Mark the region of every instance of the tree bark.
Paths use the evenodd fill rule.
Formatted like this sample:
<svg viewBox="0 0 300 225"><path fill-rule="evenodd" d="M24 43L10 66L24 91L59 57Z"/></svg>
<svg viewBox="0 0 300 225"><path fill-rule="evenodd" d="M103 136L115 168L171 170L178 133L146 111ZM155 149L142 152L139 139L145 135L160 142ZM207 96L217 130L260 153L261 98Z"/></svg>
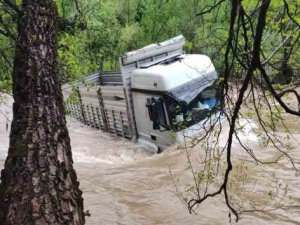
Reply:
<svg viewBox="0 0 300 225"><path fill-rule="evenodd" d="M66 125L64 108L57 70L56 35L58 18L56 4L51 0L23 0L22 13L18 27L19 35L15 55L13 77L13 95L15 101L13 107L13 117L8 156L5 163L5 167L1 174L0 193L0 225L81 225L85 223L83 208L82 193L79 189L79 184L73 166L69 135Z"/></svg>

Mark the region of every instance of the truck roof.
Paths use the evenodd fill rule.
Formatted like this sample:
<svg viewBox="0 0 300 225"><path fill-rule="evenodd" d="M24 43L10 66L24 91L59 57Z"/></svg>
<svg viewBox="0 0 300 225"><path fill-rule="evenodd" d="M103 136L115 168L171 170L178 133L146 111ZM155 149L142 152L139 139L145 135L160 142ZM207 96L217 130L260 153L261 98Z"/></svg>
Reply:
<svg viewBox="0 0 300 225"><path fill-rule="evenodd" d="M131 87L135 89L154 91L168 92L178 88L192 82L196 80L206 79L210 83L217 79L217 74L213 65L213 64L208 56L195 54L185 54L181 55L172 61L167 61L147 68L143 68L137 69L132 72L131 79Z"/></svg>

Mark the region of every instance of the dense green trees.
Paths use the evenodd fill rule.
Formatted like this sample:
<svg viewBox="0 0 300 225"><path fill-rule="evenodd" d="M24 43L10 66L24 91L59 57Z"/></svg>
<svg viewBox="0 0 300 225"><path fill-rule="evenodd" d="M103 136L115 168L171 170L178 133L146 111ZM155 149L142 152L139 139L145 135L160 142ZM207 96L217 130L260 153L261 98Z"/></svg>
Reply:
<svg viewBox="0 0 300 225"><path fill-rule="evenodd" d="M57 3L62 22L69 21L69 26L59 35L59 55L60 71L63 76L72 80L88 74L97 70L102 66L105 70L118 69L118 57L126 51L135 49L154 42L162 41L182 33L187 39L186 52L204 52L213 54L223 46L217 42L225 39L222 32L215 33L223 26L219 24L215 28L213 24L225 19L219 16L220 20L216 19L208 24L204 24L202 19L196 16L197 8L201 7L201 0L196 4L194 0L182 1L174 0L166 1L144 0L124 0L120 1L94 0L90 1L84 0L78 1L79 12L74 1L70 0L58 0ZM10 82L8 78L11 71L14 41L12 37L7 35L0 35L7 47L0 52L1 60L3 66L0 69L6 83L2 83L1 88L9 88ZM2 14L5 15L5 23L0 22L0 26L4 28L7 24L10 27L10 31L15 35L15 29L11 29L16 26L16 20L11 14L16 14L10 8L9 11L13 13L8 13L3 9L8 6L2 3ZM207 38L214 32L215 38ZM225 17L225 12L221 14ZM84 23L84 27L80 26Z"/></svg>
<svg viewBox="0 0 300 225"><path fill-rule="evenodd" d="M223 65L221 55L225 53L225 47L228 34L229 17L230 9L229 4L219 4L213 10L209 10L215 1L193 0L182 1L178 0L159 1L153 0L76 0L56 0L62 21L68 21L69 25L59 36L59 58L61 75L72 80L82 77L103 67L106 71L118 69L118 57L126 51L135 49L154 42L159 42L182 33L187 39L185 50L189 53L203 53L209 55L217 66L218 70L222 71ZM273 23L267 23L266 31L263 42L263 49L268 55L274 51L274 46L279 46L283 41L283 48L278 49L270 60L278 66L282 58L288 59L288 63L281 65L283 70L296 67L299 62L299 54L292 57L288 54L292 40L299 39L297 30L293 22L283 17L284 2L280 1L272 1L267 20ZM0 38L2 45L0 52L1 70L1 88L9 89L10 83L9 77L12 62L16 19L15 12L3 2L1 7ZM299 0L290 0L290 11L299 22ZM245 9L250 10L256 5L256 0L243 2ZM282 81L277 72L273 70L273 76L277 77L276 81ZM208 11L210 13L202 13Z"/></svg>

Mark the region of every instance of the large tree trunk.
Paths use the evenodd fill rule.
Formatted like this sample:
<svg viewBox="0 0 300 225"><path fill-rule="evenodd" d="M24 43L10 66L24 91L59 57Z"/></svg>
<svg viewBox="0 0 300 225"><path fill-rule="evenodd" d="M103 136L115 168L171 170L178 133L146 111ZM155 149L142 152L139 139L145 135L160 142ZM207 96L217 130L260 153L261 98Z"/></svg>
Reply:
<svg viewBox="0 0 300 225"><path fill-rule="evenodd" d="M84 224L83 202L82 195L73 166L69 135L67 130L62 96L57 72L56 41L56 30L58 18L56 4L51 0L23 0L23 13L18 26L19 35L15 55L13 78L13 87L14 103L13 110L14 114L10 138L10 145L5 167L1 174L0 195L0 225L10 225L79 225Z"/></svg>

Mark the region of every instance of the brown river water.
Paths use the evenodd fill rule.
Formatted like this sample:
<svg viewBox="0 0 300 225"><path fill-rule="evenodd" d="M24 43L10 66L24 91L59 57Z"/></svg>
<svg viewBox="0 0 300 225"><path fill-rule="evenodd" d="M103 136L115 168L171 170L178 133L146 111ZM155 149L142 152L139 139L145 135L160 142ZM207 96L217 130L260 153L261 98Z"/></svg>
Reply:
<svg viewBox="0 0 300 225"><path fill-rule="evenodd" d="M191 225L196 224L207 225L230 224L228 217L228 210L224 204L222 196L210 200L198 207L196 216L189 214L187 209L178 196L172 179L170 175L170 169L180 181L183 186L191 180L191 175L187 169L187 159L184 151L175 147L166 150L162 153L153 155L144 151L132 142L84 126L70 117L68 123L72 146L74 162L85 201L85 210L89 210L91 217L87 217L86 225ZM238 224L300 224L300 177L295 174L287 160L282 159L277 165L256 166L250 163L249 182L253 183L251 192L242 194L249 198L268 199L272 191L282 191L276 187L288 184L289 198L295 203L299 203L296 207L285 209L272 210L262 213L244 213ZM7 118L11 119L11 109L9 104L1 106L0 119L0 169L2 169L7 152L9 131L5 131ZM261 151L260 156L270 160L274 155L273 149L259 147L254 136L249 132L242 137L256 149ZM234 163L239 165L241 158L245 159L242 149L236 144L233 145L235 158ZM296 139L300 140L300 129L299 120L290 120L292 131ZM300 168L300 147L290 154L294 156L296 166ZM190 150L193 157L199 158L200 146ZM235 195L241 195L238 191Z"/></svg>

